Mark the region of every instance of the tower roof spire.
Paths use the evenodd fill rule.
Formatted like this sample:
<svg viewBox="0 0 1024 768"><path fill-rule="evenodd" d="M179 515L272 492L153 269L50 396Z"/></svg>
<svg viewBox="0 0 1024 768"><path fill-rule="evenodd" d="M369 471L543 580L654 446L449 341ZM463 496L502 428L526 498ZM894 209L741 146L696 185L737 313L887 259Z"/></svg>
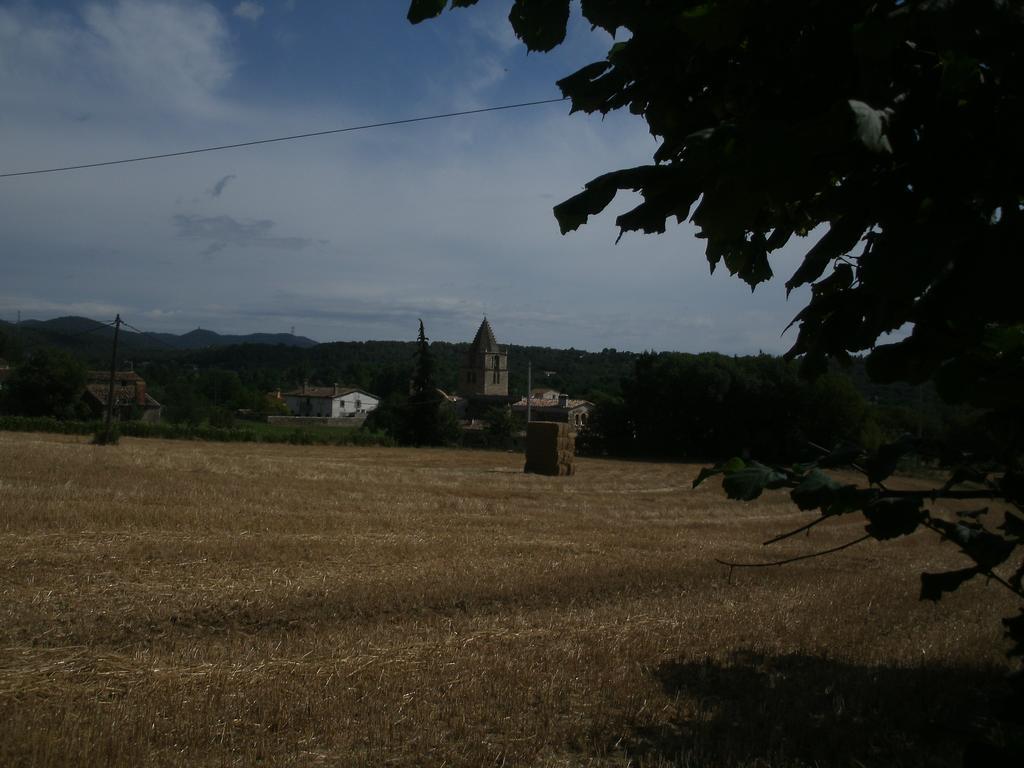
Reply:
<svg viewBox="0 0 1024 768"><path fill-rule="evenodd" d="M489 352L496 353L500 351L495 335L486 317L485 316L474 338L471 346L471 350L476 353L483 352Z"/></svg>

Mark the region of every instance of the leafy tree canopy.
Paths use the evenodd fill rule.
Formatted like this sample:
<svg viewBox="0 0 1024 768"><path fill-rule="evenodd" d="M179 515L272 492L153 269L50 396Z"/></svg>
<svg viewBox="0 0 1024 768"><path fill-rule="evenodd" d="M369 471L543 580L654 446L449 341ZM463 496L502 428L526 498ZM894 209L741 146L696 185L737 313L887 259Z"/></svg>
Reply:
<svg viewBox="0 0 1024 768"><path fill-rule="evenodd" d="M1024 371L1024 306L1011 275L1024 238L1021 209L1024 114L1020 101L1024 64L1022 4L1001 0L801 0L581 0L584 18L618 38L605 57L557 83L576 111L604 114L623 107L644 118L660 143L650 165L612 171L588 182L582 192L554 208L563 233L577 228L608 205L620 189L636 190L644 200L616 220L622 231L664 232L669 219L694 222L713 271L720 263L753 287L773 276L769 256L797 235L816 238L786 287L812 284L812 300L798 315L799 335L789 354L802 356L806 372L822 371L825 359L873 349L869 365L875 379L922 381L934 375L948 399L1003 403ZM547 51L564 41L570 0L514 0L508 19L529 50ZM408 18L415 23L477 0L412 0ZM881 336L911 323L914 330L906 340L876 347Z"/></svg>
<svg viewBox="0 0 1024 768"><path fill-rule="evenodd" d="M45 349L36 350L23 364L14 369L4 388L3 409L13 414L36 417L77 418L86 414L87 410L82 401L87 375L85 367L65 351Z"/></svg>

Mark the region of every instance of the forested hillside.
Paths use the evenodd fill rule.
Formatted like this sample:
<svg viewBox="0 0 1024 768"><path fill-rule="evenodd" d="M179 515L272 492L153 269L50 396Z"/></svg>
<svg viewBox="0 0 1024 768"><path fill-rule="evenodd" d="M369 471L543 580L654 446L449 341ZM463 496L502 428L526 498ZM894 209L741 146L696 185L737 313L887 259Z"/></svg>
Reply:
<svg viewBox="0 0 1024 768"><path fill-rule="evenodd" d="M953 434L974 453L991 453L999 430L984 422L973 409L944 405L930 386L879 385L869 382L859 359L811 384L800 378L796 365L769 355L737 357L718 354L634 353L607 349L600 352L511 345L509 349L510 394L526 394L528 364L532 364L533 384L594 401L598 406L588 431L580 437L580 450L598 454L704 459L742 451L767 461L799 456L811 442L829 446L844 440L874 445L907 432L937 440ZM358 386L390 402L407 397L417 343L411 341L338 342L308 346L250 343L175 350L165 339L127 331L120 336L119 367L130 364L146 378L150 393L164 405L164 418L173 422L231 424L237 411L272 412L282 405L266 395L303 384ZM12 326L0 327L0 356L16 363L36 348L62 348L91 368L108 366L113 330L86 318L65 318L43 324L23 323L15 336ZM430 343L437 386L456 392L458 371L469 344ZM208 340L227 339L209 331Z"/></svg>
<svg viewBox="0 0 1024 768"><path fill-rule="evenodd" d="M79 316L67 316L44 321L27 320L16 325L0 320L0 356L15 358L40 347L56 347L72 352L92 366L109 365L110 351L114 333L112 322L102 322ZM259 344L280 345L307 348L318 344L314 340L290 334L275 334L259 333L240 335L225 335L199 328L184 334L137 332L131 328L121 327L118 347L125 356L165 357L170 352L228 346L238 344Z"/></svg>

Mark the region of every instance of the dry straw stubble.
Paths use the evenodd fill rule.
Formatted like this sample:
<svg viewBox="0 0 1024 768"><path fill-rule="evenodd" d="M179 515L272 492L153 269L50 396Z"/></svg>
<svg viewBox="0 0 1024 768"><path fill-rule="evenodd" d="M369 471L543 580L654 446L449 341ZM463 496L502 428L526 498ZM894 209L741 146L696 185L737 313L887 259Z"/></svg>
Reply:
<svg viewBox="0 0 1024 768"><path fill-rule="evenodd" d="M91 447L85 438L0 433L0 765L484 765L742 765L957 764L957 749L984 714L983 695L1007 664L996 618L1012 611L998 591L973 583L939 607L916 601L918 572L958 565L956 551L921 537L868 546L792 567L737 574L731 583L713 560L762 558L759 542L802 519L782 495L754 504L729 503L713 488L688 489L696 467L578 459L575 477L524 475L519 455L431 450L207 444L124 439L118 447ZM778 545L778 556L824 547L858 535L861 524L851 520Z"/></svg>

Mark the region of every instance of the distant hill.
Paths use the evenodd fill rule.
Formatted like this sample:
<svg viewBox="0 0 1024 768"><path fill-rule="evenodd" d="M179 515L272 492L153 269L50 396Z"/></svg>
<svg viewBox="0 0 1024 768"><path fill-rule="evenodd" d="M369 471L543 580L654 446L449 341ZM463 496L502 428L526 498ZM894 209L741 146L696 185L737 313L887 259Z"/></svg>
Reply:
<svg viewBox="0 0 1024 768"><path fill-rule="evenodd" d="M260 393L296 386L305 381L324 386L335 382L360 387L381 396L407 392L417 347L416 341L371 341L318 343L308 338L284 334L223 335L200 328L182 335L162 333L139 334L122 327L118 353L118 366L136 365L159 396L170 402L166 388L199 372L228 371L236 373L242 385ZM527 367L533 363L533 386L543 386L583 397L599 393L620 394L622 380L632 374L637 354L608 349L597 352L546 347L509 345L509 384L512 394L524 394L527 388ZM45 321L23 321L19 327L0 321L0 357L15 358L42 346L65 349L96 369L110 366L113 327L85 317L64 317ZM469 343L431 342L437 383L445 390L456 391L459 370ZM5 352L5 346L19 353Z"/></svg>
<svg viewBox="0 0 1024 768"><path fill-rule="evenodd" d="M10 336L17 334L19 342L26 351L39 346L57 346L92 361L105 359L109 354L113 333L111 325L80 316L67 316L44 321L24 320L19 327L0 320L0 329ZM246 344L277 345L305 349L317 346L317 342L309 338L282 333L276 334L258 333L242 335L222 335L210 330L197 329L182 335L167 333L137 333L122 327L119 341L120 355L128 357L144 354L150 356L173 351L190 351Z"/></svg>
<svg viewBox="0 0 1024 768"><path fill-rule="evenodd" d="M191 350L246 344L283 345L289 347L306 348L315 347L319 343L306 337L283 333L272 334L264 333L257 333L241 335L224 335L208 330L198 328L185 334L179 335L165 333L149 334L178 349Z"/></svg>

